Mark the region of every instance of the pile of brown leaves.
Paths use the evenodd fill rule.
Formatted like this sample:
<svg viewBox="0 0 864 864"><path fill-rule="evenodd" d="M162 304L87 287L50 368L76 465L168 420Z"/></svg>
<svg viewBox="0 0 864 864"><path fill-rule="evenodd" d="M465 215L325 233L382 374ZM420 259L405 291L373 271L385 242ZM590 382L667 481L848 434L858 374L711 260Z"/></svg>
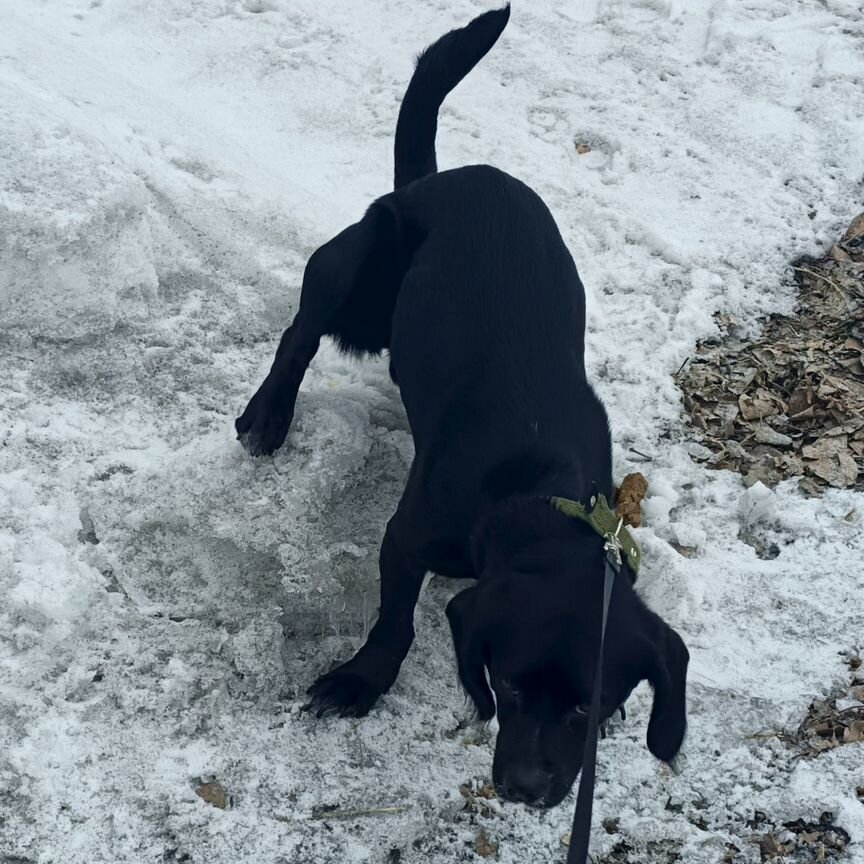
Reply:
<svg viewBox="0 0 864 864"><path fill-rule="evenodd" d="M708 465L741 471L749 485L760 480L768 486L788 477L798 476L805 491L816 495L824 486L864 488L864 212L854 219L841 240L821 259L800 259L793 267L800 290L799 305L794 316L772 315L758 341L734 339L735 321L729 316L720 316L726 330L725 338L700 342L697 355L675 375L694 426L700 430Z"/></svg>

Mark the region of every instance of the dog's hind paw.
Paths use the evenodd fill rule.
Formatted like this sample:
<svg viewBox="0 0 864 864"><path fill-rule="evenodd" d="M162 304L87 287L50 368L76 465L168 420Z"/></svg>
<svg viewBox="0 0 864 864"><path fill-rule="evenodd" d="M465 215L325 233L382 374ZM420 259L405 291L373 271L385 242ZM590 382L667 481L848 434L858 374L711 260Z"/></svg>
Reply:
<svg viewBox="0 0 864 864"><path fill-rule="evenodd" d="M263 391L263 386L252 398L241 416L234 421L237 438L245 449L253 456L270 455L282 446L287 436L293 413L286 413L278 408Z"/></svg>
<svg viewBox="0 0 864 864"><path fill-rule="evenodd" d="M302 709L313 713L319 718L330 715L336 715L342 717L364 717L383 693L379 685L363 676L340 667L318 678L308 689L309 702Z"/></svg>

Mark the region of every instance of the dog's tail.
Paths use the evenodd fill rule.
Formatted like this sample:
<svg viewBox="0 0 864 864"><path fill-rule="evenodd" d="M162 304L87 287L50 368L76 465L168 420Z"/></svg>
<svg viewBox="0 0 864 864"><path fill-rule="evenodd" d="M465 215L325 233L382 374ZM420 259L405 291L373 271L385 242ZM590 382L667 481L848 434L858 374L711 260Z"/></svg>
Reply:
<svg viewBox="0 0 864 864"><path fill-rule="evenodd" d="M415 70L402 101L395 134L395 168L394 187L399 188L423 176L437 171L435 144L438 111L445 97L494 45L507 23L510 15L510 3L505 7L482 14L463 28L450 31L426 49L418 58Z"/></svg>

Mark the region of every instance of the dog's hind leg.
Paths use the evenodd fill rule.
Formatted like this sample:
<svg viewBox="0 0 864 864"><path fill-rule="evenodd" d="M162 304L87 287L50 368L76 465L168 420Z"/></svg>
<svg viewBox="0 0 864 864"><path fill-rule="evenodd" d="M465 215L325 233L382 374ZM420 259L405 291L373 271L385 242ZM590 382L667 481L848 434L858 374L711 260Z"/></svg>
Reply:
<svg viewBox="0 0 864 864"><path fill-rule="evenodd" d="M299 309L292 324L283 334L269 373L235 424L238 438L252 455L271 454L283 444L289 430L299 387L324 335L332 335L344 350L359 354L380 352L389 345L393 304L410 257L396 215L388 205L377 202L371 206L362 220L346 229L315 252L309 260L304 275Z"/></svg>
<svg viewBox="0 0 864 864"><path fill-rule="evenodd" d="M271 370L235 423L238 439L253 456L272 453L281 446L284 441L293 418L294 404L306 369L317 351L320 338L308 329L303 327L298 313L290 327L283 333Z"/></svg>

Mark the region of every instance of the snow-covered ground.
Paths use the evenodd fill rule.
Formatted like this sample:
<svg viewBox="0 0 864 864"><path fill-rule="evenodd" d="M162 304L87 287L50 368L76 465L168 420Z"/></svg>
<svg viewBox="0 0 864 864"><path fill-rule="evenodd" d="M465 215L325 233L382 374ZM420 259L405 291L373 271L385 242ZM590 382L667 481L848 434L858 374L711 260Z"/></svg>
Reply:
<svg viewBox="0 0 864 864"><path fill-rule="evenodd" d="M442 606L460 585L433 578L418 608L418 639L393 690L367 719L316 721L298 711L308 682L357 645L377 605L377 545L411 461L411 438L383 361L357 365L325 346L306 378L289 444L272 459L251 460L234 439L232 423L268 367L279 334L295 307L307 254L389 189L395 116L418 49L488 7L473 0L0 0L0 862L449 862L470 859L481 827L498 845L501 862L560 861L573 801L546 813L504 803L484 817L465 813L459 784L491 775L490 733L468 726ZM850 679L844 652L864 647L862 495L835 491L808 501L790 484L772 492L692 462L672 375L724 309L752 328L766 311L792 308L786 263L798 253L822 250L864 204L864 16L859 0L516 0L510 25L493 51L445 103L439 128L439 165L490 161L536 187L556 216L589 291L589 369L613 421L618 476L641 469L650 479L642 592L684 637L691 649L690 730L680 774L672 775L643 746L650 693L638 690L625 723L601 746L593 848L602 855L625 840L635 861L704 863L760 860L747 820L759 809L777 823L831 811L852 837L848 860L864 861L864 744L846 745L810 761L763 732L796 727L813 698ZM233 805L222 811L196 797L196 786L212 779L226 787ZM761 560L752 537L780 546L779 558ZM322 820L328 808L382 812ZM681 557L668 541L698 548L696 558ZM599 826L617 817L617 834Z"/></svg>

